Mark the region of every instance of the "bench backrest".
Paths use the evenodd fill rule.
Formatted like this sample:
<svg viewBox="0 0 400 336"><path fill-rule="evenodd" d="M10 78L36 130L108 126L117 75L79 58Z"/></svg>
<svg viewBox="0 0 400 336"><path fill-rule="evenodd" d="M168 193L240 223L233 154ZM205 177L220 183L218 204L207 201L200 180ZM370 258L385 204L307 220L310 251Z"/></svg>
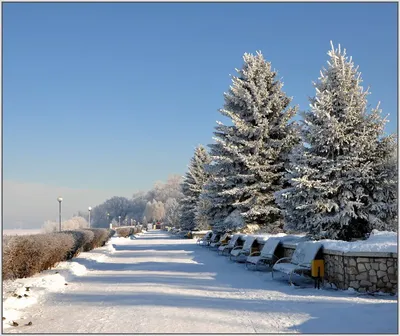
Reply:
<svg viewBox="0 0 400 336"><path fill-rule="evenodd" d="M204 239L210 239L213 233L211 232L213 231L210 231L206 233L204 237Z"/></svg>
<svg viewBox="0 0 400 336"><path fill-rule="evenodd" d="M220 233L214 233L211 238L210 241L211 243L215 243L218 242L221 235Z"/></svg>
<svg viewBox="0 0 400 336"><path fill-rule="evenodd" d="M228 246L231 247L235 247L235 245L237 241L240 236L240 234L234 234L230 240L229 239Z"/></svg>
<svg viewBox="0 0 400 336"><path fill-rule="evenodd" d="M313 242L307 241L309 242L304 242L298 243L298 244L293 254L291 259L291 263L299 265L307 266L311 266L311 262L316 258L317 254L322 247L322 244L318 242Z"/></svg>
<svg viewBox="0 0 400 336"><path fill-rule="evenodd" d="M211 243L212 242L216 239L217 234L215 233L213 233L210 239Z"/></svg>
<svg viewBox="0 0 400 336"><path fill-rule="evenodd" d="M222 243L228 238L229 234L227 233L224 234L224 236L223 234L219 240L220 243Z"/></svg>
<svg viewBox="0 0 400 336"><path fill-rule="evenodd" d="M274 238L269 238L265 243L265 244L260 253L261 256L264 257L271 257L274 255L277 248L281 242L282 241L278 238L276 238L272 237Z"/></svg>
<svg viewBox="0 0 400 336"><path fill-rule="evenodd" d="M246 251L250 251L253 244L256 239L256 237L254 236L249 236L247 237L246 238L244 244L242 248L242 250Z"/></svg>

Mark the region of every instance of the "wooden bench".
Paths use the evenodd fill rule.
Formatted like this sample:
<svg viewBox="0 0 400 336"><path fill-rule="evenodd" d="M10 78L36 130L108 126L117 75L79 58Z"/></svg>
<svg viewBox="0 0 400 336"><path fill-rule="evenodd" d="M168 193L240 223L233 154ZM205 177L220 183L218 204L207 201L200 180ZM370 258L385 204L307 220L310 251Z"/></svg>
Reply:
<svg viewBox="0 0 400 336"><path fill-rule="evenodd" d="M322 243L316 242L309 241L305 242L298 243L298 244L292 256L279 259L272 267L272 278L274 278L274 271L282 272L289 275L289 283L292 284L292 276L294 273L304 275L310 275L311 271L311 266L312 262L317 256L322 247Z"/></svg>
<svg viewBox="0 0 400 336"><path fill-rule="evenodd" d="M196 241L196 244L200 245L205 246L205 245L211 238L213 234L213 232L212 231L208 231L210 232L206 233L204 237L200 238Z"/></svg>
<svg viewBox="0 0 400 336"><path fill-rule="evenodd" d="M235 246L238 240L242 235L240 234L234 234L231 238L227 244L221 244L218 248L218 254L220 255L229 254L231 251Z"/></svg>
<svg viewBox="0 0 400 336"><path fill-rule="evenodd" d="M210 239L206 244L207 247L210 247L211 244L216 243L218 242L221 236L221 234L219 233L213 233L213 234Z"/></svg>
<svg viewBox="0 0 400 336"><path fill-rule="evenodd" d="M247 258L251 253L251 249L254 242L257 238L256 236L247 236L243 245L243 246L234 247L231 251L230 254L230 260L237 262L245 262Z"/></svg>
<svg viewBox="0 0 400 336"><path fill-rule="evenodd" d="M245 265L248 270L250 265L255 266L255 270L257 270L259 266L264 265L268 265L271 269L274 262L279 259L276 255L276 251L281 242L280 238L270 237L265 243L261 251L254 252L249 255L246 260L246 264Z"/></svg>
<svg viewBox="0 0 400 336"><path fill-rule="evenodd" d="M221 236L218 242L213 242L209 244L210 249L218 249L218 247L222 244L226 243L226 242L229 238L229 233L226 233L222 236Z"/></svg>

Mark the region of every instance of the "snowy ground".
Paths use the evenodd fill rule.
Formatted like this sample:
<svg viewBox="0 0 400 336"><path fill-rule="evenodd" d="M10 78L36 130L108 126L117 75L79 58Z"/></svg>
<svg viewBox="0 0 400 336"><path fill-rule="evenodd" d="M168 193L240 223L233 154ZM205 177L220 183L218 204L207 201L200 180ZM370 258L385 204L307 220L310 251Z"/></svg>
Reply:
<svg viewBox="0 0 400 336"><path fill-rule="evenodd" d="M315 290L310 283L308 288L289 287L286 280L272 280L270 273L245 271L243 264L235 264L214 252L196 245L194 240L176 239L162 231L153 230L143 234L136 239L112 238L109 246L82 254L72 262L61 263L58 268L35 277L5 284L3 294L3 314L7 319L3 322L4 332L39 333L245 333L397 333L397 297L383 296L377 297L333 290ZM19 298L11 297L11 291L31 296ZM8 325L13 318L20 326L13 327ZM31 285L30 292L24 290L27 285ZM32 325L26 326L31 321Z"/></svg>

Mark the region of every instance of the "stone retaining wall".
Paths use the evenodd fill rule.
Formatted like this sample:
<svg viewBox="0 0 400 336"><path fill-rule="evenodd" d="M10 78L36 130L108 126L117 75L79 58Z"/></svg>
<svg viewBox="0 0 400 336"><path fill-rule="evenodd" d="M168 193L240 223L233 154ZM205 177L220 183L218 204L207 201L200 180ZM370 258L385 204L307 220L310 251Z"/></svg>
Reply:
<svg viewBox="0 0 400 336"><path fill-rule="evenodd" d="M398 274L397 253L371 252L341 252L324 249L323 256L325 267L325 280L340 289L345 290L351 288L359 292L366 293L382 292L396 294L398 289ZM289 244L283 244L283 257L291 257L295 249L295 245Z"/></svg>

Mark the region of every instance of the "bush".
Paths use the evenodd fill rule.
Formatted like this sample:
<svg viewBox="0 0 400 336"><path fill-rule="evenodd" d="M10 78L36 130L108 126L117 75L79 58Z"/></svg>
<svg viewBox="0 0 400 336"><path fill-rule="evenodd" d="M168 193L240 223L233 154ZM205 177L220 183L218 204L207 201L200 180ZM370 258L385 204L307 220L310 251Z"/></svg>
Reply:
<svg viewBox="0 0 400 336"><path fill-rule="evenodd" d="M108 241L109 237L109 229L97 228L92 228L90 229L85 229L85 231L88 231L93 232L94 236L93 240L86 247L90 249L84 250L86 251L91 250L95 248L104 246L107 241Z"/></svg>
<svg viewBox="0 0 400 336"><path fill-rule="evenodd" d="M3 236L3 260L2 275L4 280L29 277L44 270L51 269L59 262L68 260L76 256L83 251L88 251L94 248L104 246L107 241L115 232L114 230L102 229L86 229L82 230L75 230L53 233L17 236Z"/></svg>
<svg viewBox="0 0 400 336"><path fill-rule="evenodd" d="M63 231L63 233L71 234L73 237L75 241L73 249L70 254L69 258L67 259L70 259L77 256L83 251L89 251L90 249L91 243L94 237L94 233L90 231L86 230L73 230L69 231Z"/></svg>
<svg viewBox="0 0 400 336"><path fill-rule="evenodd" d="M116 230L119 237L125 237L125 238L129 236L130 234L130 228L128 227L124 227L120 228L117 228Z"/></svg>
<svg viewBox="0 0 400 336"><path fill-rule="evenodd" d="M111 229L109 231L109 239L114 236L114 234L117 232L115 230Z"/></svg>
<svg viewBox="0 0 400 336"><path fill-rule="evenodd" d="M28 277L47 269L54 267L58 262L67 260L74 248L74 238L72 235L63 233L51 233L49 234L43 234L19 236L15 236L5 239L6 243L3 248L3 266L2 270L3 280Z"/></svg>

